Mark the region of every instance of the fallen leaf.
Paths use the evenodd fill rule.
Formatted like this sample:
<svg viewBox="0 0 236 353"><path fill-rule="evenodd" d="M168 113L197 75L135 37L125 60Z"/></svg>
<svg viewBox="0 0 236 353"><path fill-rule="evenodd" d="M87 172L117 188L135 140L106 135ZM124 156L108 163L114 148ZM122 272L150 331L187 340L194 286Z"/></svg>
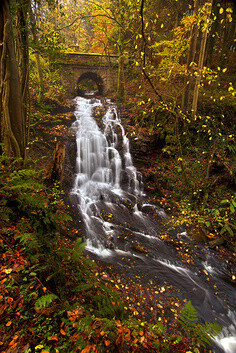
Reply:
<svg viewBox="0 0 236 353"><path fill-rule="evenodd" d="M6 325L8 327L12 324L11 320L10 322L9 320Z"/></svg>
<svg viewBox="0 0 236 353"><path fill-rule="evenodd" d="M62 334L63 336L67 334L66 333L63 329L60 329L61 336Z"/></svg>
<svg viewBox="0 0 236 353"><path fill-rule="evenodd" d="M91 350L92 346L90 345L86 346L81 352L82 353L89 353Z"/></svg>
<svg viewBox="0 0 236 353"><path fill-rule="evenodd" d="M58 339L57 335L53 335L50 340L51 341L58 341Z"/></svg>
<svg viewBox="0 0 236 353"><path fill-rule="evenodd" d="M108 346L112 343L108 340L104 340L106 341L104 342L106 346Z"/></svg>

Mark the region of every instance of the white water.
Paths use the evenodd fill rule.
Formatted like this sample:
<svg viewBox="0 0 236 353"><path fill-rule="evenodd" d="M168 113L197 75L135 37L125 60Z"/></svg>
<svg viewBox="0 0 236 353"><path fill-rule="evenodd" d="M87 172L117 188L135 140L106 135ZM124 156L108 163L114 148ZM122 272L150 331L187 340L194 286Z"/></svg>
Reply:
<svg viewBox="0 0 236 353"><path fill-rule="evenodd" d="M76 168L76 174L72 192L79 200L77 205L85 225L87 237L87 244L86 249L100 258L132 257L137 259L139 268L146 266L154 273L158 273L169 281L178 282L182 291L186 291L186 296L190 293L196 296L194 300L200 308L199 293L203 296L206 310L211 311L211 296L205 282L198 280L198 275L190 270L179 265L173 258L173 254L157 235L159 231L155 225L141 210L148 207L163 220L168 218L165 212L157 207L139 200L144 196L142 189L142 181L136 169L133 165L129 147L129 141L125 135L124 129L119 118L115 105L108 101L106 112L99 124L100 128L93 117L93 110L102 106L100 100L77 97L75 101L76 105L75 115L76 119L72 126L76 136L77 151ZM227 322L219 337L215 337L215 342L226 353L236 353L236 343L235 316L231 310L225 313L226 320L222 319L222 322ZM152 256L151 259L136 253L130 244L136 240L143 239ZM216 277L221 272L204 260L201 267ZM123 243L119 242L120 232L125 231L129 233L129 239L127 243L123 237ZM188 238L186 233L182 230L178 235ZM139 201L141 206L137 207Z"/></svg>

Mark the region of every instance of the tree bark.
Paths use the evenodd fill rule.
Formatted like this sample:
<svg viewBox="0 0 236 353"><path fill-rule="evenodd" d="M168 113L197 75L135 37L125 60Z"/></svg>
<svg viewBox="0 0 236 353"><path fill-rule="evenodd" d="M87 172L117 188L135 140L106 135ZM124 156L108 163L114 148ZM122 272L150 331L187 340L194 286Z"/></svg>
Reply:
<svg viewBox="0 0 236 353"><path fill-rule="evenodd" d="M186 62L187 75L184 80L184 87L181 106L184 111L188 110L189 104L189 102L190 92L193 86L193 79L192 75L193 71L190 65L195 59L197 43L198 33L199 32L197 24L194 24L191 30L190 37L190 44L187 56L187 64ZM195 0L194 3L194 13L196 16L200 5L199 0Z"/></svg>
<svg viewBox="0 0 236 353"><path fill-rule="evenodd" d="M195 117L197 110L198 99L200 82L201 82L203 64L204 60L208 31L208 26L209 20L211 13L212 1L214 0L209 0L209 6L210 8L208 12L205 17L205 21L204 21L206 25L202 37L200 50L198 64L198 70L194 88L193 96L192 109L192 117Z"/></svg>
<svg viewBox="0 0 236 353"><path fill-rule="evenodd" d="M60 182L61 183L63 179L64 168L65 150L65 146L60 142L58 142L54 151L53 158L49 166L45 177L45 181L50 185L56 182Z"/></svg>
<svg viewBox="0 0 236 353"><path fill-rule="evenodd" d="M29 15L31 30L34 45L35 49L35 56L37 69L38 73L39 83L39 91L38 102L41 102L44 96L45 87L44 86L43 74L42 67L40 61L39 48L38 50L39 45L37 33L36 24L36 20L33 12L31 6L29 8Z"/></svg>
<svg viewBox="0 0 236 353"><path fill-rule="evenodd" d="M25 132L26 120L23 112L22 93L20 83L19 73L14 44L14 38L11 21L11 17L8 0L3 0L0 5L0 39L1 43L0 48L0 85L1 119L2 141L4 145L5 156L25 159Z"/></svg>

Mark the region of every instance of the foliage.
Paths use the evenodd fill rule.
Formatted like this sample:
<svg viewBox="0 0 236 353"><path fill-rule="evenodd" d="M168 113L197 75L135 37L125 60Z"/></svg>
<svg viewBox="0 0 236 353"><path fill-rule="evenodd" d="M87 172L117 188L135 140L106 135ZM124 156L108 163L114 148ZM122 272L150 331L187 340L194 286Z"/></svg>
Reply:
<svg viewBox="0 0 236 353"><path fill-rule="evenodd" d="M5 313L0 325L0 332L5 338L4 342L0 342L1 348L23 346L27 345L27 352L59 351L64 352L97 348L100 352L123 350L133 351L147 349L151 352L158 350L162 352L184 352L188 346L188 341L174 335L163 339L166 329L162 322L153 325L137 319L135 315L125 307L123 302L115 290L95 276L92 263L83 255L84 245L80 238L68 245L63 238L59 236L61 224L56 224L50 209L56 213L60 203L54 204L49 200L53 197L37 179L37 174L32 170L25 169L13 170L11 164L6 165L2 159L1 192L9 207L14 210L14 218L6 219L0 237L1 266L0 277L0 309Z"/></svg>
<svg viewBox="0 0 236 353"><path fill-rule="evenodd" d="M65 93L65 89L61 81L59 73L57 70L52 70L50 67L49 60L40 55L39 58L41 66L43 78L44 86L44 100L49 100L57 102L55 103L60 103L64 98ZM39 100L40 86L39 76L34 52L31 49L29 58L30 62L30 79L29 84L31 92L31 98L37 101Z"/></svg>
<svg viewBox="0 0 236 353"><path fill-rule="evenodd" d="M185 332L189 334L189 335L192 339L194 346L197 343L203 346L204 346L209 343L211 339L215 339L213 338L218 335L220 331L220 326L214 323L207 323L201 324L198 322L196 310L195 310L190 301L188 301L184 306L181 311L179 315L179 321L181 325Z"/></svg>
<svg viewBox="0 0 236 353"><path fill-rule="evenodd" d="M37 299L37 301L35 303L35 307L37 308L41 308L43 309L49 306L54 300L58 298L55 294L47 294Z"/></svg>

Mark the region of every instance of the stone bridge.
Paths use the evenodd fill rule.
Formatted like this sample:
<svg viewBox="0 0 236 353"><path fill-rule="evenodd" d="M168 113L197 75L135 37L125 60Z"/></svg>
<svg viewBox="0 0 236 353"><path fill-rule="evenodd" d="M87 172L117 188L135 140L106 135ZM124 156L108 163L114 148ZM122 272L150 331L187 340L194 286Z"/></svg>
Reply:
<svg viewBox="0 0 236 353"><path fill-rule="evenodd" d="M88 79L93 81L96 83L99 94L107 93L112 92L116 89L117 84L118 68L118 56L112 55L108 57L104 55L98 54L88 54L70 53L66 53L54 59L51 63L54 68L59 69L59 72L61 79L67 90L69 95L74 95L78 94L78 84L84 80Z"/></svg>

